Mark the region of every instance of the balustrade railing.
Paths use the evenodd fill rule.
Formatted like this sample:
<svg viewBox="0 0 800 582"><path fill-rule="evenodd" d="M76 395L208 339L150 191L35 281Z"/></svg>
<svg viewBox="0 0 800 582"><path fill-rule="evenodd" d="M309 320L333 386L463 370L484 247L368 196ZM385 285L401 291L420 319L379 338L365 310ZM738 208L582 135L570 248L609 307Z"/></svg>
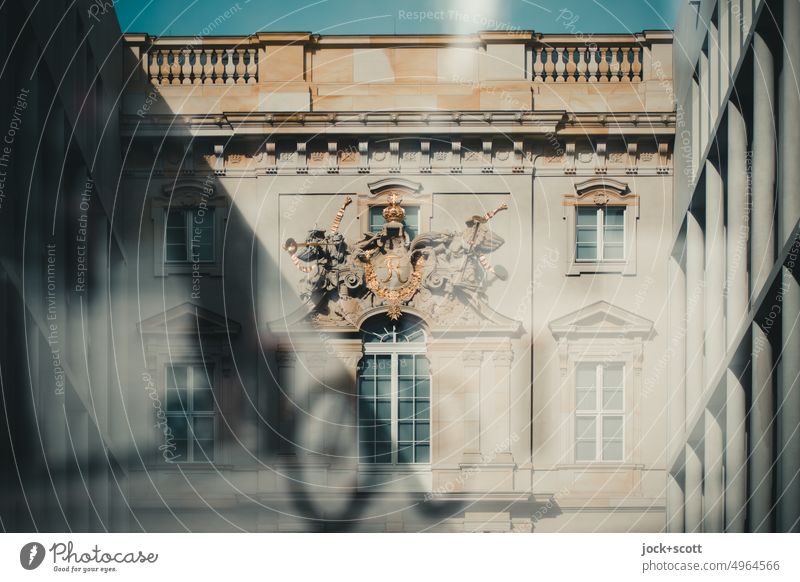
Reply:
<svg viewBox="0 0 800 582"><path fill-rule="evenodd" d="M157 85L242 84L257 84L257 50L253 48L223 47L198 48L194 47L170 47L152 46L146 54L146 68L149 80Z"/></svg>
<svg viewBox="0 0 800 582"><path fill-rule="evenodd" d="M545 45L535 45L532 49L532 77L534 82L555 83L589 83L642 82L642 47L637 45L629 46L568 45L564 46Z"/></svg>

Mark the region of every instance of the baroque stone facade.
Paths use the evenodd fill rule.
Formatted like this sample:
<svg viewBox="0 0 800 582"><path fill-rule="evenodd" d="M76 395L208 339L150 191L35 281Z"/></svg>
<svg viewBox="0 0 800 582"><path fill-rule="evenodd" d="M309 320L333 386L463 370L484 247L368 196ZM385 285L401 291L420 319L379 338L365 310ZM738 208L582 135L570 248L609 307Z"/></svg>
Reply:
<svg viewBox="0 0 800 582"><path fill-rule="evenodd" d="M214 468L193 464L192 473L223 496L226 516L252 530L308 529L309 522L275 514L306 498L315 515L352 518L353 528L369 530L419 529L528 531L661 530L664 518L663 407L665 381L653 372L663 351L667 248L657 235L670 225L672 154L675 115L671 98L671 34L649 32L602 37L588 50L577 37L508 33L421 37L331 37L301 34L261 34L246 38L203 40L126 35L131 82L125 90L121 129L127 157L123 187L131 212L212 176L221 233L214 260L197 264L201 301L189 298L187 274L173 267L140 265L175 305L189 300L240 326L241 332L222 343L238 373L225 388L240 407L224 415L215 450ZM371 357L403 358L404 351L425 356L430 372L430 437L412 437L418 461L404 464L402 400L402 374L394 380L391 426L384 462L365 462L364 447L381 448L379 432L364 442L361 386ZM605 434L599 410L592 454L577 451L587 417L577 413L576 381L585 366L619 364L625 389ZM255 523L229 503L219 477L235 482L251 504L268 498ZM383 345L409 327L421 330L422 345L374 346L369 339L377 328ZM145 486L133 498L153 527L167 527ZM142 240L158 239L165 209L159 204L142 226ZM190 493L163 477L173 503L186 503ZM583 256L584 231L595 237L592 258ZM149 470L170 475L175 469L155 462ZM158 332L169 338L173 329L165 323ZM363 500L357 512L347 498ZM147 309L158 320L162 306Z"/></svg>
<svg viewBox="0 0 800 582"><path fill-rule="evenodd" d="M102 47L118 57L104 90L118 92L102 154L120 162L91 168L102 196L88 230L94 259L89 269L91 338L81 343L81 300L67 284L58 288L69 334L66 421L56 417L62 408L51 402L47 445L66 458L62 424L80 420L87 451L72 476L99 460L116 468L86 491L105 491L114 529L292 531L661 531L665 520L668 385L662 357L668 348L669 233L673 224L673 143L676 121L672 88L672 34L665 31L591 37L491 31L461 36L339 36L267 32L245 37L184 38L126 34L122 45ZM77 479L69 485L81 529L102 529L84 510ZM80 371L89 344L92 392ZM46 292L46 270L26 287ZM34 380L45 386L50 369L40 365ZM62 205L81 195L74 181ZM101 412L88 406L102 392ZM10 277L9 296L23 287ZM48 240L37 229L36 249ZM20 506L21 493L3 502ZM26 370L10 362L22 382Z"/></svg>

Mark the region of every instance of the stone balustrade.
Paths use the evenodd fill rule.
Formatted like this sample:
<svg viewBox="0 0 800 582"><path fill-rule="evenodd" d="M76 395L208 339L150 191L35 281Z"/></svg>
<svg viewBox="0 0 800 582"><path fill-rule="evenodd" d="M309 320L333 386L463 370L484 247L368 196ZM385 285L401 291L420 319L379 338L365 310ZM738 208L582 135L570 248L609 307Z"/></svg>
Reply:
<svg viewBox="0 0 800 582"><path fill-rule="evenodd" d="M532 46L532 78L534 82L555 83L592 83L641 82L643 65L642 60L642 47L638 45L604 46L595 44L559 45L542 44Z"/></svg>
<svg viewBox="0 0 800 582"><path fill-rule="evenodd" d="M668 31L647 31L631 34L594 35L590 43L584 35L492 31L466 35L386 36L323 36L305 32L259 33L250 36L156 37L144 34L125 34L127 66L130 78L125 110L136 115L203 114L209 110L217 112L256 111L262 112L493 111L565 110L592 113L617 111L667 113L674 111L672 88L672 34ZM202 98L185 100L185 87L203 87ZM141 94L134 98L134 88Z"/></svg>
<svg viewBox="0 0 800 582"><path fill-rule="evenodd" d="M154 45L145 54L147 75L151 83L158 85L189 85L254 84L258 82L257 51L253 48L208 46L208 47L180 46L168 47Z"/></svg>

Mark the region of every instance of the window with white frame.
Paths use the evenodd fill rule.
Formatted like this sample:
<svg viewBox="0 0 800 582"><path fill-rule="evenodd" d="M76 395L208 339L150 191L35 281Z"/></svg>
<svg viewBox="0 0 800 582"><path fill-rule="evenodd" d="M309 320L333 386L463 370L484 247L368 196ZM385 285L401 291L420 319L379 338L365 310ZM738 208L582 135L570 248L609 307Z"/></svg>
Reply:
<svg viewBox="0 0 800 582"><path fill-rule="evenodd" d="M601 273L618 273L624 275L635 275L637 270L637 225L639 217L639 196L630 192L627 184L604 176L590 179L575 185L575 193L565 195L563 216L566 224L567 264L566 276Z"/></svg>
<svg viewBox="0 0 800 582"><path fill-rule="evenodd" d="M429 362L425 354L425 335L418 320L407 314L397 323L384 316L371 319L363 327L364 355L358 367L358 397L359 459L362 464L410 465L430 463L430 404L431 380Z"/></svg>
<svg viewBox="0 0 800 582"><path fill-rule="evenodd" d="M420 210L419 206L403 206L405 213L405 217L403 221L404 229L408 235L409 239L413 240L419 232L420 226ZM385 222L382 212L387 207L384 205L373 205L369 207L369 231L374 234L382 232Z"/></svg>
<svg viewBox="0 0 800 582"><path fill-rule="evenodd" d="M166 445L172 449L174 462L210 462L214 461L215 435L215 403L213 391L213 367L204 365L167 365L166 370L166 413L169 432L166 436Z"/></svg>
<svg viewBox="0 0 800 582"><path fill-rule="evenodd" d="M624 365L620 363L605 363L581 362L576 366L575 377L576 392L575 431L575 462L612 461L624 461Z"/></svg>
<svg viewBox="0 0 800 582"><path fill-rule="evenodd" d="M592 261L596 262L613 261L625 261L625 206L577 206L576 211L576 243L575 255L576 261Z"/></svg>
<svg viewBox="0 0 800 582"><path fill-rule="evenodd" d="M215 259L215 213L213 207L199 208L165 209L166 218L165 222L164 253L164 260L168 263L212 263Z"/></svg>

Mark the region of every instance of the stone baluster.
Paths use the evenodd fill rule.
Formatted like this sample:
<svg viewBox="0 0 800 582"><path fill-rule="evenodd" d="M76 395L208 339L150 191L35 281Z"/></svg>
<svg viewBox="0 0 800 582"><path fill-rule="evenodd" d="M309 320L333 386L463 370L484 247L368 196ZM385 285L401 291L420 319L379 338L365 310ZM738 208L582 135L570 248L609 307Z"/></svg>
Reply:
<svg viewBox="0 0 800 582"><path fill-rule="evenodd" d="M556 82L564 82L564 75L566 68L564 60L564 48L559 46L556 50L556 61L555 65L556 71Z"/></svg>
<svg viewBox="0 0 800 582"><path fill-rule="evenodd" d="M630 47L621 47L621 54L622 55L621 62L621 74L622 72L621 81L630 81L631 64L629 59L631 54L631 50Z"/></svg>
<svg viewBox="0 0 800 582"><path fill-rule="evenodd" d="M192 58L193 51L189 49L184 49L182 52L183 63L181 69L181 84L187 85L192 83L191 75L192 71L191 56Z"/></svg>
<svg viewBox="0 0 800 582"><path fill-rule="evenodd" d="M213 60L213 51L208 49L204 49L203 52L205 60L203 64L202 80L203 84L213 84L213 73L214 69Z"/></svg>
<svg viewBox="0 0 800 582"><path fill-rule="evenodd" d="M542 59L543 55L543 51L540 47L533 48L533 54L534 60L533 64L534 82L543 82L543 77L544 65Z"/></svg>
<svg viewBox="0 0 800 582"><path fill-rule="evenodd" d="M214 51L216 61L214 64L214 84L224 84L224 75L223 52L220 48Z"/></svg>
<svg viewBox="0 0 800 582"><path fill-rule="evenodd" d="M254 49L248 49L249 60L246 69L248 77L247 80L247 84L255 84L257 80L257 73L256 50Z"/></svg>
<svg viewBox="0 0 800 582"><path fill-rule="evenodd" d="M632 82L641 82L642 78L641 79L642 64L640 59L641 57L641 47L633 47L632 52L633 50L632 75Z"/></svg>
<svg viewBox="0 0 800 582"><path fill-rule="evenodd" d="M598 65L597 60L597 48L594 44L589 47L588 62L588 75L589 73L588 81L594 83L592 82L597 82Z"/></svg>
<svg viewBox="0 0 800 582"><path fill-rule="evenodd" d="M575 75L577 68L574 58L575 51L575 47L568 47L567 50L566 75L566 82L576 82Z"/></svg>
<svg viewBox="0 0 800 582"><path fill-rule="evenodd" d="M170 69L171 77L171 85L177 85L181 83L181 71L180 54L181 54L179 49L173 49L171 52L172 57L172 61Z"/></svg>
<svg viewBox="0 0 800 582"><path fill-rule="evenodd" d="M608 82L609 64L607 58L607 50L604 46L599 49L599 82Z"/></svg>
<svg viewBox="0 0 800 582"><path fill-rule="evenodd" d="M192 65L192 84L201 84L203 75L203 65L201 62L203 51L198 49L193 51L193 55L194 61Z"/></svg>
<svg viewBox="0 0 800 582"><path fill-rule="evenodd" d="M620 64L618 58L618 47L613 47L609 50L611 51L610 56L610 82L619 82L619 78Z"/></svg>
<svg viewBox="0 0 800 582"><path fill-rule="evenodd" d="M227 56L227 61L225 65L225 84L231 84L235 83L235 76L234 53L233 49L224 49Z"/></svg>
<svg viewBox="0 0 800 582"><path fill-rule="evenodd" d="M149 61L149 67L148 71L149 75L149 80L155 84L159 84L159 70L160 70L158 62L159 52L151 49L152 50L147 53Z"/></svg>
<svg viewBox="0 0 800 582"><path fill-rule="evenodd" d="M586 82L587 63L586 62L586 47L578 47L577 52L578 50L577 73L577 77L576 81L580 83L582 82Z"/></svg>
<svg viewBox="0 0 800 582"><path fill-rule="evenodd" d="M161 57L160 74L160 84L165 85L171 84L169 78L170 74L169 51L163 50L159 51Z"/></svg>
<svg viewBox="0 0 800 582"><path fill-rule="evenodd" d="M545 61L544 65L545 75L545 82L553 82L554 80L553 76L554 68L554 64L552 60L553 47L545 47Z"/></svg>
<svg viewBox="0 0 800 582"><path fill-rule="evenodd" d="M236 77L235 82L238 84L244 84L246 81L245 77L245 73L246 69L244 60L245 58L245 49L238 49L234 52L236 52L238 62L236 64Z"/></svg>

